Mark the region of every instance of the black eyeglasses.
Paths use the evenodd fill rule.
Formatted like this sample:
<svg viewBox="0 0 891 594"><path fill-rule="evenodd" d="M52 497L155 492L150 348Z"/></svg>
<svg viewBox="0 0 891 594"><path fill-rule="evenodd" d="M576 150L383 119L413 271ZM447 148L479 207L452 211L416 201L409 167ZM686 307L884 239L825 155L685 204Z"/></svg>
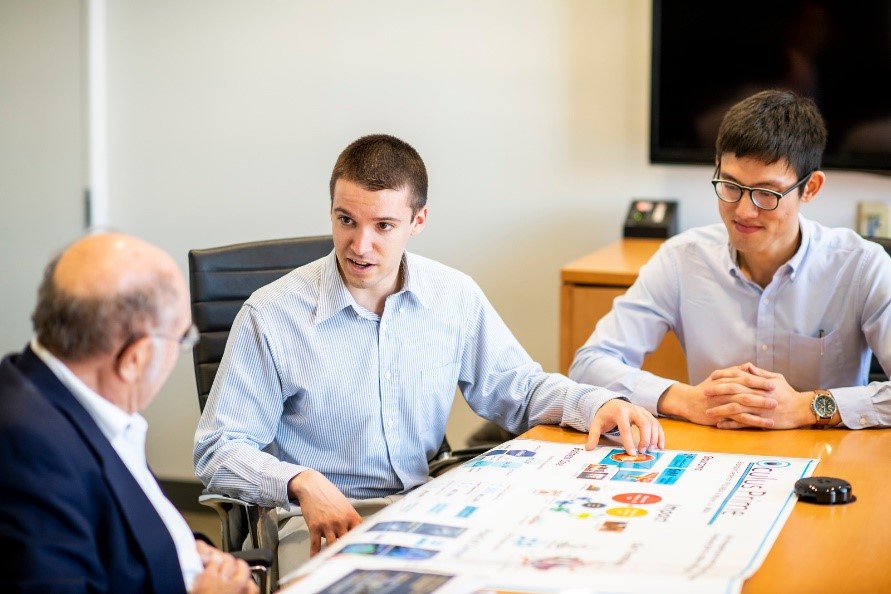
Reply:
<svg viewBox="0 0 891 594"><path fill-rule="evenodd" d="M718 179L718 175L720 166L717 166L711 182L719 199L728 203L735 203L740 201L747 190L754 205L760 209L769 211L774 210L778 207L780 199L805 184L811 177L813 170L784 192L778 192L770 189L749 187L734 182Z"/></svg>

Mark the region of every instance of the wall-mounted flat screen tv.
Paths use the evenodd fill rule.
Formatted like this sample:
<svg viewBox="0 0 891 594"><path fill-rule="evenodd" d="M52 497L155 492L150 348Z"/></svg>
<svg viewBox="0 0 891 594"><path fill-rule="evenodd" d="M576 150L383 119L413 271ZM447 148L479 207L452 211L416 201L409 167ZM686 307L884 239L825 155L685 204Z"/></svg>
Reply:
<svg viewBox="0 0 891 594"><path fill-rule="evenodd" d="M788 88L812 97L825 115L829 136L822 167L891 173L891 35L891 0L750 0L743 2L717 2L713 0L653 0L650 153L652 163L710 164L714 162L714 143L721 118L731 104L764 88Z"/></svg>

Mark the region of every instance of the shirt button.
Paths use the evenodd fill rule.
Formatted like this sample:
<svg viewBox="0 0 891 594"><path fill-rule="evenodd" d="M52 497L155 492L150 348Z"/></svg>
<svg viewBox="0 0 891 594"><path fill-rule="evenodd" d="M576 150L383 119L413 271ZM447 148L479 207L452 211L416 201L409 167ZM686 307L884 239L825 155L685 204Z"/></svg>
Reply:
<svg viewBox="0 0 891 594"><path fill-rule="evenodd" d="M770 300L766 298L763 300L763 304L767 305L768 304L770 303Z"/></svg>
<svg viewBox="0 0 891 594"><path fill-rule="evenodd" d="M765 352L767 351L769 347L768 346L767 344L762 344L761 346L761 350Z"/></svg>
<svg viewBox="0 0 891 594"><path fill-rule="evenodd" d="M868 420L866 417L862 417L861 416L860 421L861 426L865 426L868 424Z"/></svg>
<svg viewBox="0 0 891 594"><path fill-rule="evenodd" d="M386 372L384 375L385 379L389 380L391 378L391 374L390 372Z"/></svg>

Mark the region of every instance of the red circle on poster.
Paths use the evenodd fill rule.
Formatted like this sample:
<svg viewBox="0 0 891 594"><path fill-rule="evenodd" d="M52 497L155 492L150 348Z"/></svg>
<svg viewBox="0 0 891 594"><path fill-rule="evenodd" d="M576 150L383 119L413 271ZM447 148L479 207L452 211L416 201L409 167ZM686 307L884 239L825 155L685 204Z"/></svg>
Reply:
<svg viewBox="0 0 891 594"><path fill-rule="evenodd" d="M617 502L629 504L638 504L643 505L657 503L662 500L662 497L657 495L646 493L623 493L614 496L612 499Z"/></svg>

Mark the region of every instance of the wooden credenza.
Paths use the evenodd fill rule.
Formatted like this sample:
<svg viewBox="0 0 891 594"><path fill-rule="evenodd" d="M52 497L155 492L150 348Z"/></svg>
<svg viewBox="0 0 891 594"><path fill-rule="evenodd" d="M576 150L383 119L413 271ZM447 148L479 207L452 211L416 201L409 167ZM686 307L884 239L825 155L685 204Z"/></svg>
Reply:
<svg viewBox="0 0 891 594"><path fill-rule="evenodd" d="M590 336L598 320L610 310L614 299L625 292L636 280L640 267L648 261L662 243L661 239L624 239L588 254L563 266L561 270L560 349L560 368L562 373L567 373L575 352ZM657 349L645 358L643 368L661 377L671 378L684 382L688 380L684 355L677 338L673 333L669 333Z"/></svg>

